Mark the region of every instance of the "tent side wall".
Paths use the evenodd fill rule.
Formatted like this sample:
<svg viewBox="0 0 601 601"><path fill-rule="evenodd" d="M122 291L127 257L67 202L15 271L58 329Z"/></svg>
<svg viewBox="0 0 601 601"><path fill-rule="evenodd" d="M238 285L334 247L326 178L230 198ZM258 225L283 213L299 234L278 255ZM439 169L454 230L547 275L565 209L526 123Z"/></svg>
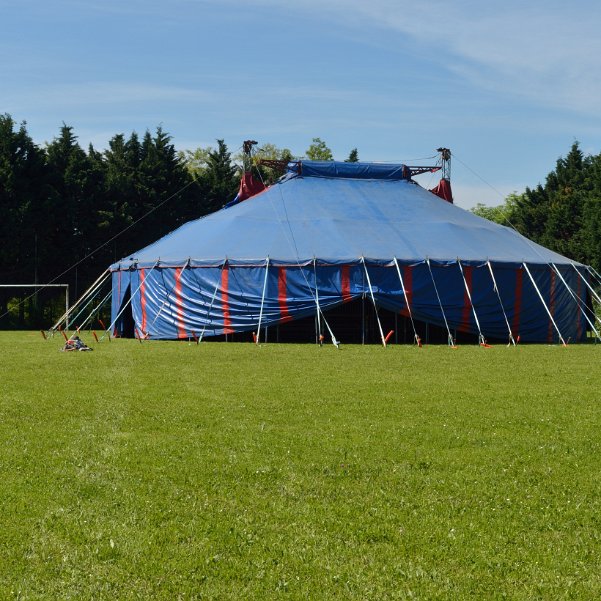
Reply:
<svg viewBox="0 0 601 601"><path fill-rule="evenodd" d="M137 330L151 339L182 339L200 335L211 336L237 332L257 331L260 318L262 326L272 326L316 314L317 304L324 311L363 295L371 297L366 275L367 271L377 305L407 315L408 310L398 273L393 263L373 263L347 265L263 266L237 266L226 264L220 267L159 267L113 272L113 321L122 308L128 285L132 295L131 309ZM413 316L417 320L445 327L445 318L452 331L478 333L476 316L485 337L508 340L509 335L504 310L513 334L525 342L558 342L559 336L548 314L548 309L565 340L582 341L586 338L586 321L578 304L552 269L546 265L529 265L529 269L544 300L543 304L525 269L517 264L492 264L498 288L497 295L487 264L466 264L462 275L457 262L431 264L432 276L425 262L399 265ZM564 265L559 268L569 287L582 298L586 296L585 285L574 269ZM118 320L116 326L118 331L123 320Z"/></svg>

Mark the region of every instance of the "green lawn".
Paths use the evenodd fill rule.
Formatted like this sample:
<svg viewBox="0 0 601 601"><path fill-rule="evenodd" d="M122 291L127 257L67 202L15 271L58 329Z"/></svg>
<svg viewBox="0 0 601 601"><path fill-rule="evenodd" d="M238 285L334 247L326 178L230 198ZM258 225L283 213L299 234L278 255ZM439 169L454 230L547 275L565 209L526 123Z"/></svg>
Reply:
<svg viewBox="0 0 601 601"><path fill-rule="evenodd" d="M601 598L601 419L600 346L459 347L326 347L269 344L258 348L251 344L114 341L95 345L92 353L60 353L61 338L44 341L39 333L0 333L0 599L563 599Z"/></svg>

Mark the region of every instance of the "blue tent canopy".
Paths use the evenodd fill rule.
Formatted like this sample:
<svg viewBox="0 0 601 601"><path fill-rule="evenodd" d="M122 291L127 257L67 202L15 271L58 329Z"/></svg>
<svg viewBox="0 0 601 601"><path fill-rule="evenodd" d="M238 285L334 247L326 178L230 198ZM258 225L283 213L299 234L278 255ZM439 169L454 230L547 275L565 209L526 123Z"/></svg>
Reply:
<svg viewBox="0 0 601 601"><path fill-rule="evenodd" d="M487 337L508 338L507 322L523 340L544 341L558 338L557 328L565 338L582 339L587 334L581 310L570 290L584 297L584 267L529 240L513 230L491 222L444 201L410 180L410 170L402 165L305 161L291 164L288 175L263 192L239 204L186 224L154 243L111 266L113 273L113 319L117 317L129 293L137 331L152 338L186 338L201 332L207 335L256 330L259 322L267 326L296 319L322 311L366 294L373 294L379 306L405 315L411 310L417 319L437 324L476 332L478 324ZM558 268L567 285L557 275Z"/></svg>

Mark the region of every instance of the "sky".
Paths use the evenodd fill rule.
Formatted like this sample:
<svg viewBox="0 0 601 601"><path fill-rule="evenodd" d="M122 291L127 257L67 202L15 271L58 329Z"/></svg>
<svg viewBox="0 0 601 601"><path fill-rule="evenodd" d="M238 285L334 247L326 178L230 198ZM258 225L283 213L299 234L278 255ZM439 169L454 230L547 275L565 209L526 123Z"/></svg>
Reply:
<svg viewBox="0 0 601 601"><path fill-rule="evenodd" d="M576 140L587 155L601 152L601 35L601 3L595 0L575 0L569 4L552 0L507 0L501 4L478 1L332 0L47 0L0 0L0 113L9 113L17 122L26 121L29 133L40 145L55 138L63 122L73 127L82 145L103 149L114 134L153 131L158 125L168 132L179 150L210 146L222 137L234 153L246 138L287 148L302 157L314 137L322 138L340 161L356 146L361 160L430 164L438 146L452 149L452 182L457 204L467 209L478 203L499 205L507 194L543 183L559 157L566 155ZM417 179L422 186L433 187L437 179L428 173Z"/></svg>

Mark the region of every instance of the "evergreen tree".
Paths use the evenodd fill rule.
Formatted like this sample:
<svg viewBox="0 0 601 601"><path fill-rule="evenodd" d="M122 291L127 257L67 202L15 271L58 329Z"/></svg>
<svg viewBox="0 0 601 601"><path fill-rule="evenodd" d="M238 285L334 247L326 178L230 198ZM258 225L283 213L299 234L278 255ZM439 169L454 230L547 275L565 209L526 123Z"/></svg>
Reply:
<svg viewBox="0 0 601 601"><path fill-rule="evenodd" d="M583 218L588 192L584 186L585 170L587 164L577 143L574 143L569 154L564 158L558 159L555 171L549 174L545 187L547 196L549 200L546 214L544 234L539 238L543 244L552 248L558 252L578 261L586 261L586 252L584 244Z"/></svg>
<svg viewBox="0 0 601 601"><path fill-rule="evenodd" d="M353 163L355 162L359 162L359 159L358 152L357 148L353 148L350 152L348 158L344 161Z"/></svg>
<svg viewBox="0 0 601 601"><path fill-rule="evenodd" d="M136 179L139 159L128 149L124 134L116 134L109 142L109 147L104 153L105 179L105 191L106 201L101 209L100 216L107 239L111 239L134 222L134 215L137 202ZM111 261L115 261L134 250L124 237L118 237L111 246Z"/></svg>
<svg viewBox="0 0 601 601"><path fill-rule="evenodd" d="M599 271L601 271L601 154L590 158L585 179L585 184L588 194L583 212L583 243L586 252L587 262L592 265Z"/></svg>
<svg viewBox="0 0 601 601"><path fill-rule="evenodd" d="M193 180L171 142L171 137L159 127L154 136L147 130L141 142L134 131L127 141L121 133L109 141L109 149L105 152L106 168L106 192L112 203L103 213L104 223L109 225L109 232L112 237L131 225L130 235L118 238L113 246L114 258L120 258L152 242L186 221L203 214L198 205L199 186L190 185Z"/></svg>
<svg viewBox="0 0 601 601"><path fill-rule="evenodd" d="M223 139L217 140L217 149L210 151L208 155L207 166L202 178L207 191L203 204L203 209L204 213L208 213L221 209L224 205L235 197L239 184L239 180L236 167L232 164L231 155L224 141Z"/></svg>
<svg viewBox="0 0 601 601"><path fill-rule="evenodd" d="M102 181L85 152L79 145L71 127L63 124L59 134L46 148L47 159L49 191L44 212L46 231L44 239L44 256L47 273L59 273L69 266L88 255L92 250L97 238L96 232L98 224L96 204L101 188ZM86 275L82 276L80 270L75 270L67 280L72 286L72 292L75 296L90 283ZM66 267L57 270L58 265ZM85 267L83 273L88 271Z"/></svg>

